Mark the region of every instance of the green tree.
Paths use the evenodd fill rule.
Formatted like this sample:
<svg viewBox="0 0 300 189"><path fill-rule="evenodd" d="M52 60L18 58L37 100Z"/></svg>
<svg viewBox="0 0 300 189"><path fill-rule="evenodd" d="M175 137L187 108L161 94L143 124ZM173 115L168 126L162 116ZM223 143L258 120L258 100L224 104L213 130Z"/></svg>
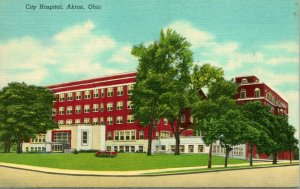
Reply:
<svg viewBox="0 0 300 189"><path fill-rule="evenodd" d="M133 47L132 54L138 58L139 63L137 71L137 81L133 90L133 94L131 98L134 104L133 113L138 120L149 128L148 147L147 155L151 155L153 128L155 124L162 116L173 117L174 123L185 104L180 99L182 94L181 92L186 89L190 81L190 70L192 63L192 53L189 49L190 45L184 38L171 29L165 31L167 32L161 31L159 40L147 46L141 45ZM174 99L179 99L179 101L174 101L170 104L168 100L169 98Z"/></svg>
<svg viewBox="0 0 300 189"><path fill-rule="evenodd" d="M298 144L298 140L296 139L294 135L295 135L296 130L295 129L292 125L288 124L289 125L286 125L285 131L286 137L286 141L284 142L285 146L284 150L285 150L289 151L290 161L291 164L292 162L292 154L296 149Z"/></svg>
<svg viewBox="0 0 300 189"><path fill-rule="evenodd" d="M0 91L0 118L1 136L8 136L8 138L3 142L7 144L11 141L15 141L17 145L17 153L22 153L22 143L32 138L36 134L41 132L45 132L46 130L56 128L57 126L56 122L52 118L52 108L55 97L52 92L44 88L31 85L27 85L24 83L20 83L14 82L9 84ZM7 147L6 151L10 151L7 149L10 147Z"/></svg>

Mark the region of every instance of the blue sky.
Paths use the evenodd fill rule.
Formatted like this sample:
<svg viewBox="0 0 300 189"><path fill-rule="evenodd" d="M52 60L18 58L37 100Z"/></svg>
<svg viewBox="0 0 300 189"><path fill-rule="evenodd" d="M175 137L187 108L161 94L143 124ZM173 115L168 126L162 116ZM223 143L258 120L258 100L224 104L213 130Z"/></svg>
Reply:
<svg viewBox="0 0 300 189"><path fill-rule="evenodd" d="M240 0L167 0L163 1L119 0L61 1L26 0L22 1L4 0L0 2L0 88L12 81L24 81L29 84L46 85L136 70L137 62L130 54L131 47L143 42L147 44L159 37L159 31L164 28L171 27L184 36L191 42L196 64L210 63L223 68L228 79L242 75L255 75L270 86L289 102L290 110L290 121L298 130L299 122L299 49L298 0L250 0L246 1ZM65 10L30 10L25 8L27 4L38 6L42 4L47 5L62 4ZM86 10L67 10L66 6L71 3L75 5L84 5ZM102 5L100 10L90 10L86 7L90 4Z"/></svg>

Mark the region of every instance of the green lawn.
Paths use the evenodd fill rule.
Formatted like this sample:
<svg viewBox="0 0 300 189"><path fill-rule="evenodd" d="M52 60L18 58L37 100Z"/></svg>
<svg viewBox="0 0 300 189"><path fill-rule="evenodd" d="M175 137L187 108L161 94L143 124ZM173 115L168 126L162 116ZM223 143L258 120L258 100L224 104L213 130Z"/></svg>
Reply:
<svg viewBox="0 0 300 189"><path fill-rule="evenodd" d="M182 154L178 156L174 156L173 154L157 154L150 156L146 156L146 154L134 153L120 153L117 157L113 158L96 158L93 153L65 154L29 154L25 153L21 154L11 153L0 153L0 162L22 164L45 167L58 168L62 169L85 170L110 171L144 170L150 169L171 168L181 167L202 166L206 166L207 164L208 154ZM220 165L224 164L224 158L217 156L213 156L213 165ZM229 164L248 163L244 160L233 159L229 159Z"/></svg>

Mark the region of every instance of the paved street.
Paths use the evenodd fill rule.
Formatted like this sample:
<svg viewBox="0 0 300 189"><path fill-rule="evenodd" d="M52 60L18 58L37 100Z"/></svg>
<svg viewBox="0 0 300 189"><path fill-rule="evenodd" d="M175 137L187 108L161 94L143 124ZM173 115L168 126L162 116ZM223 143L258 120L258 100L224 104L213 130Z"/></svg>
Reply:
<svg viewBox="0 0 300 189"><path fill-rule="evenodd" d="M297 187L299 183L299 166L288 166L286 167L264 168L259 169L227 171L221 172L204 173L180 175L145 177L119 177L111 176L107 177L99 176L77 176L52 174L21 170L10 168L0 167L0 187L123 187L163 187L223 187L267 187Z"/></svg>

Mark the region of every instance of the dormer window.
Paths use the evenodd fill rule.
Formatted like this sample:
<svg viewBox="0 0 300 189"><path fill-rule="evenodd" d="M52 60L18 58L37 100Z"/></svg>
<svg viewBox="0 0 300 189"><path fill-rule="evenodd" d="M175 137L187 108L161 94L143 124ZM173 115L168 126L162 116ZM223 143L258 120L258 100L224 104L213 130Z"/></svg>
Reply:
<svg viewBox="0 0 300 189"><path fill-rule="evenodd" d="M240 93L240 97L241 99L245 99L246 97L246 90L244 89L242 89Z"/></svg>
<svg viewBox="0 0 300 189"><path fill-rule="evenodd" d="M246 78L243 78L241 82L243 84L247 84L248 82Z"/></svg>

